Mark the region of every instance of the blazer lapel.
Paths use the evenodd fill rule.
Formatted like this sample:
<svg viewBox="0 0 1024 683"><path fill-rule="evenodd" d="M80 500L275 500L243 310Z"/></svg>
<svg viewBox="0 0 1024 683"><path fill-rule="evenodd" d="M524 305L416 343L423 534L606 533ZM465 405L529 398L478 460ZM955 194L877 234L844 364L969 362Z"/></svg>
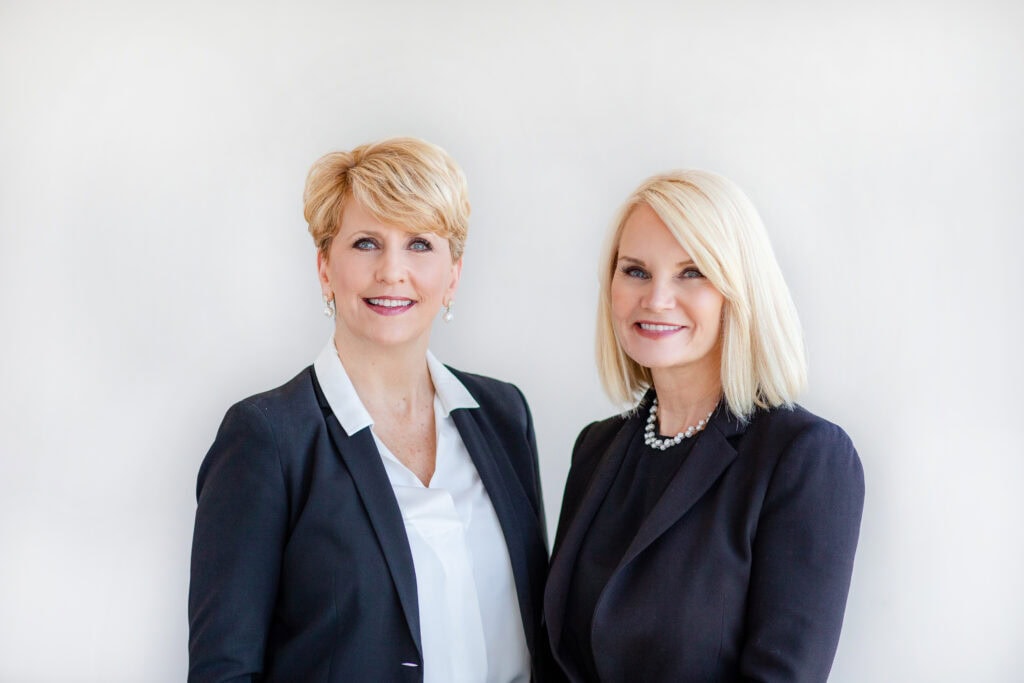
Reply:
<svg viewBox="0 0 1024 683"><path fill-rule="evenodd" d="M723 408L704 432L699 436L690 453L642 524L617 569L616 574L687 513L723 473L737 456L736 450L726 438L739 431L739 425L731 418L731 414Z"/></svg>
<svg viewBox="0 0 1024 683"><path fill-rule="evenodd" d="M413 639L421 656L422 652L415 571L411 552L407 539L403 517L369 428L362 429L350 436L346 433L331 410L313 375L318 400L323 411L328 430L337 452L351 475L385 558Z"/></svg>
<svg viewBox="0 0 1024 683"><path fill-rule="evenodd" d="M533 615L535 607L530 601L530 596L534 595L529 568L529 559L531 555L530 540L542 538L537 518L531 514L525 517L517 512L534 509L514 471L501 441L481 418L481 411L476 409L455 409L450 414L468 451L491 501L500 525L507 545L517 591L526 639L532 650L535 636Z"/></svg>
<svg viewBox="0 0 1024 683"><path fill-rule="evenodd" d="M587 489L551 564L545 594L545 616L554 652L558 656L563 628L568 589L582 543L599 508L612 484L632 441L640 427L641 421L635 416L625 422L608 446L595 470Z"/></svg>

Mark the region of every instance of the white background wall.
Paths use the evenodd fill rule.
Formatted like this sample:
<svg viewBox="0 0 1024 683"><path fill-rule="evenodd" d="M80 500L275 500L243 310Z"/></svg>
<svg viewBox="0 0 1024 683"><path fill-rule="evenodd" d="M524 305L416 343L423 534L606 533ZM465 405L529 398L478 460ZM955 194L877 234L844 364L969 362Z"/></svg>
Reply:
<svg viewBox="0 0 1024 683"><path fill-rule="evenodd" d="M744 187L764 215L805 324L813 384L803 403L847 428L862 454L868 489L862 539L833 681L1015 681L1024 667L1024 469L1020 419L1024 144L1024 10L1018 2L739 2L322 2L0 2L0 681L181 681L186 671L186 602L195 474L225 409L242 396L277 385L309 363L328 337L299 199L306 170L321 153L396 134L418 135L446 147L468 172L474 210L456 323L436 329L434 349L452 365L516 381L531 401L538 429L550 527L555 524L572 441L583 424L613 411L597 385L591 354L598 246L616 206L645 175L677 166L721 171Z"/></svg>

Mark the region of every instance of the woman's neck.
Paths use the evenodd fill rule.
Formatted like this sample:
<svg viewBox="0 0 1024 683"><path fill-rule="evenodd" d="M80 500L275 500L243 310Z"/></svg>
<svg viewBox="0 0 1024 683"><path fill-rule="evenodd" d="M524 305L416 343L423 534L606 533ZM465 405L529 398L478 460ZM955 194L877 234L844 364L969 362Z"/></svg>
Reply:
<svg viewBox="0 0 1024 683"><path fill-rule="evenodd" d="M432 410L434 389L427 365L425 345L411 345L403 348L364 344L351 340L341 341L336 334L336 347L339 358L360 399L376 422L386 416L410 416L425 410Z"/></svg>
<svg viewBox="0 0 1024 683"><path fill-rule="evenodd" d="M680 432L706 418L719 402L722 392L719 363L709 364L700 367L665 370L652 369L652 378L658 401L658 431L663 435L673 435Z"/></svg>
<svg viewBox="0 0 1024 683"><path fill-rule="evenodd" d="M436 467L436 428L434 414L434 387L426 361L427 338L404 346L385 346L356 339L346 339L336 333L335 342L339 357L362 403L374 422L374 433L395 457L419 479L424 486L429 486Z"/></svg>

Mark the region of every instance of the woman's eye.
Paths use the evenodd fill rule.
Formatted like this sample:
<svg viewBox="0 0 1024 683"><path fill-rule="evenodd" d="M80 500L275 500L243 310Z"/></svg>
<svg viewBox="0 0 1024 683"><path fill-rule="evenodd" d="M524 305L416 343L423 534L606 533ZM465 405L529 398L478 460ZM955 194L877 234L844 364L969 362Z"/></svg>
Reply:
<svg viewBox="0 0 1024 683"><path fill-rule="evenodd" d="M622 273L629 277L641 279L647 279L649 276L645 270L636 266L624 266L621 270Z"/></svg>
<svg viewBox="0 0 1024 683"><path fill-rule="evenodd" d="M681 273L681 277L685 279L690 278L704 278L703 274L696 268L688 268Z"/></svg>
<svg viewBox="0 0 1024 683"><path fill-rule="evenodd" d="M416 238L411 241L409 245L409 249L415 251L431 251L432 247L431 243L425 238Z"/></svg>
<svg viewBox="0 0 1024 683"><path fill-rule="evenodd" d="M354 249L367 251L377 248L377 243L373 239L367 238L361 238L356 241L353 245Z"/></svg>

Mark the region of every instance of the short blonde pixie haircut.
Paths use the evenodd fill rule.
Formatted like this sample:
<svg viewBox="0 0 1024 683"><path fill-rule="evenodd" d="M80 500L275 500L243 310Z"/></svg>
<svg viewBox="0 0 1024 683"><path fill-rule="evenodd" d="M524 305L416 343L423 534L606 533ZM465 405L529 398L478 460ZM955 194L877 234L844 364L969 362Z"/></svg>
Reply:
<svg viewBox="0 0 1024 683"><path fill-rule="evenodd" d="M600 294L597 329L597 361L601 380L610 398L623 404L635 402L652 384L651 371L625 355L612 323L610 289L618 258L618 248L624 224L636 206L643 204L651 207L709 281L725 298L723 309L721 382L730 412L745 421L759 408L790 407L806 384L806 363L801 329L796 310L759 215L747 196L730 180L708 171L686 170L656 175L644 181L623 205L601 255Z"/></svg>
<svg viewBox="0 0 1024 683"><path fill-rule="evenodd" d="M453 262L462 256L468 231L470 209L466 179L461 169L443 149L420 139L403 137L388 139L359 146L349 152L332 152L318 159L309 171L303 196L305 219L318 251L326 260L333 238L338 232L346 203L353 197L377 220L404 229L410 233L434 233L448 240Z"/></svg>

